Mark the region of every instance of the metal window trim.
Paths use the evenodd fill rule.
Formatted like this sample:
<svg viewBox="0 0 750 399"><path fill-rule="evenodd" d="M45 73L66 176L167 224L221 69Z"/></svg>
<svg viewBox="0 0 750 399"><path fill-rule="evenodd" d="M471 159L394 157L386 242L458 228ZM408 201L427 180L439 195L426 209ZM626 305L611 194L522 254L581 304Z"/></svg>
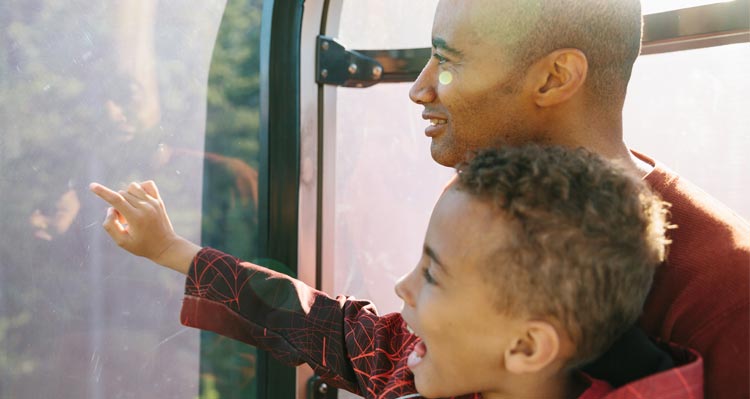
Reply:
<svg viewBox="0 0 750 399"><path fill-rule="evenodd" d="M316 287L325 292L332 292L334 288L333 268L334 262L335 209L336 164L337 105L337 95L338 87L320 84L318 88L319 108L319 126L318 145L319 149L318 176L319 181L318 214L318 243L317 278ZM326 0L326 11L320 34L334 37L338 35L343 4L343 0ZM313 78L317 75L314 67L309 70ZM327 157L326 154L335 154Z"/></svg>
<svg viewBox="0 0 750 399"><path fill-rule="evenodd" d="M305 45L300 48L300 127L298 225L298 278L309 285L326 292L332 292L332 269L324 267L333 265L332 229L334 195L335 163L335 156L324 157L324 154L335 154L336 114L336 88L319 85L315 73L317 58L316 46ZM306 0L302 22L301 41L306 44L315 43L317 37L332 31L337 33L342 0ZM313 392L308 392L314 373L309 366L303 365L296 368L296 393L298 399L308 399ZM330 389L329 395L336 397L335 390Z"/></svg>
<svg viewBox="0 0 750 399"><path fill-rule="evenodd" d="M750 42L750 0L735 0L730 2L712 4L645 15L642 49L641 54L645 55L688 50L737 43Z"/></svg>
<svg viewBox="0 0 750 399"><path fill-rule="evenodd" d="M298 257L298 223L300 131L300 61L302 18L305 0L264 0L261 28L260 51L260 78L261 84L260 97L260 129L261 157L259 179L259 238L261 257L280 262L296 274ZM296 392L296 377L294 368L281 364L265 352L259 351L258 360L258 398L293 399Z"/></svg>
<svg viewBox="0 0 750 399"><path fill-rule="evenodd" d="M319 199L320 195L319 180L319 136L321 132L319 113L320 106L319 97L319 88L314 75L307 72L315 69L316 52L314 46L306 45L300 48L300 161L298 213L298 246L297 263L298 279L311 286L320 288L318 269L319 255ZM327 4L327 0L306 0L302 23L301 42L307 44L314 42L316 37L324 27ZM296 399L305 399L309 397L310 382L314 375L313 369L306 365L302 365L296 368Z"/></svg>

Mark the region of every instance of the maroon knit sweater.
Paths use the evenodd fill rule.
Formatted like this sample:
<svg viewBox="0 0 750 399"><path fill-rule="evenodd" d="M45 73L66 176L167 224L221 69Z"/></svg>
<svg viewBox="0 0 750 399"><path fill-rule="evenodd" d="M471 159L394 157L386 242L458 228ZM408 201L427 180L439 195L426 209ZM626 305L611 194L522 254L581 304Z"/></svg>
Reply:
<svg viewBox="0 0 750 399"><path fill-rule="evenodd" d="M672 241L666 263L659 269L639 323L647 334L697 350L704 358L706 398L750 398L750 335L750 225L722 204L653 160L640 154L635 154L656 167L644 178L671 206L671 223L678 227L668 233Z"/></svg>

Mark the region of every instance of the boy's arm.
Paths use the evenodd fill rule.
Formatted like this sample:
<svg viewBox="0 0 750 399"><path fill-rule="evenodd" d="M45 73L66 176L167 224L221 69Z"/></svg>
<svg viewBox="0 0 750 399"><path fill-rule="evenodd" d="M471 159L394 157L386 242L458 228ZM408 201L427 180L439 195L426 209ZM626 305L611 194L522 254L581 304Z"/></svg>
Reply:
<svg viewBox="0 0 750 399"><path fill-rule="evenodd" d="M288 276L248 262L244 262L232 256L211 248L204 248L197 254L187 276L181 319L185 325L215 332L268 351L281 362L291 365L307 363L330 384L357 393L361 392L359 379L351 358L362 355L359 348L347 348L347 333L351 331L350 320L379 320L371 303L363 301L352 301L342 297L332 298Z"/></svg>
<svg viewBox="0 0 750 399"><path fill-rule="evenodd" d="M163 202L154 182L131 183L127 190L117 192L96 183L91 183L90 190L111 205L103 226L116 243L127 251L187 275L185 298L180 320L186 325L215 332L269 351L281 361L294 365L306 362L330 384L369 397L389 385L396 392L414 393L413 383L407 374L403 353L405 345L413 344L413 337L407 333L399 315L378 316L372 303L342 297L332 298L294 279L209 248L204 249L180 237L174 232Z"/></svg>
<svg viewBox="0 0 750 399"><path fill-rule="evenodd" d="M356 393L367 398L393 399L416 393L412 376L407 366L407 357L416 342L416 337L408 332L399 313L378 316L372 303L341 296L334 298L286 275L241 260L211 248L204 248L198 254L188 274L181 318L185 325L215 332L271 352L280 361L292 365L307 363L330 385Z"/></svg>
<svg viewBox="0 0 750 399"><path fill-rule="evenodd" d="M103 227L115 242L121 247L133 254L145 257L154 262L177 271L183 274L187 274L192 260L201 248L176 234L168 217L164 203L153 180L140 183L131 183L127 189L117 192L97 183L91 183L90 190L112 206L107 212Z"/></svg>

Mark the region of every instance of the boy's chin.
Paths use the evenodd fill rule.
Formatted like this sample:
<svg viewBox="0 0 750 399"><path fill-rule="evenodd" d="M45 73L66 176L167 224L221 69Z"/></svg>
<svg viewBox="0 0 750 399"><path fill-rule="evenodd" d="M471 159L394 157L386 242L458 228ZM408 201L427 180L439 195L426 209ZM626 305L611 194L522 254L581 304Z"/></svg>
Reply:
<svg viewBox="0 0 750 399"><path fill-rule="evenodd" d="M445 386L440 386L440 383L450 383L450 381L441 381L438 379L430 378L424 375L420 372L425 370L416 370L414 373L415 386L418 393L427 399L434 398L443 398L457 396L460 394L447 390Z"/></svg>

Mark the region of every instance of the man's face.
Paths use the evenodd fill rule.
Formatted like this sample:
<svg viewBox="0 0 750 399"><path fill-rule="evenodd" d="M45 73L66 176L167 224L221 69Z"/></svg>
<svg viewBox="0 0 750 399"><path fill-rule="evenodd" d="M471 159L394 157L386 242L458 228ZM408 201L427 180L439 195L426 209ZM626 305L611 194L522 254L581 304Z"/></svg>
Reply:
<svg viewBox="0 0 750 399"><path fill-rule="evenodd" d="M417 391L428 397L445 397L475 392L498 392L506 382L502 353L504 348L509 347L521 327L522 321L500 314L493 301L497 288L487 281L488 274L483 267L505 237L504 223L498 213L489 205L453 188L446 191L438 202L432 215L426 235L423 253L419 262L413 271L400 279L396 286L396 292L403 301L402 316L413 332L421 338L409 358L408 364L414 375Z"/></svg>
<svg viewBox="0 0 750 399"><path fill-rule="evenodd" d="M433 55L410 90L410 98L416 103L424 105L423 118L430 121L425 134L432 138L431 151L434 160L445 166L453 166L462 161L470 151L507 144L519 144L536 138L523 133L533 131L527 126L531 108L528 101L524 101L523 90L523 72L518 69L508 55L507 44L515 41L513 36L522 35L502 18L504 6L499 0L441 0L438 6L433 25Z"/></svg>

